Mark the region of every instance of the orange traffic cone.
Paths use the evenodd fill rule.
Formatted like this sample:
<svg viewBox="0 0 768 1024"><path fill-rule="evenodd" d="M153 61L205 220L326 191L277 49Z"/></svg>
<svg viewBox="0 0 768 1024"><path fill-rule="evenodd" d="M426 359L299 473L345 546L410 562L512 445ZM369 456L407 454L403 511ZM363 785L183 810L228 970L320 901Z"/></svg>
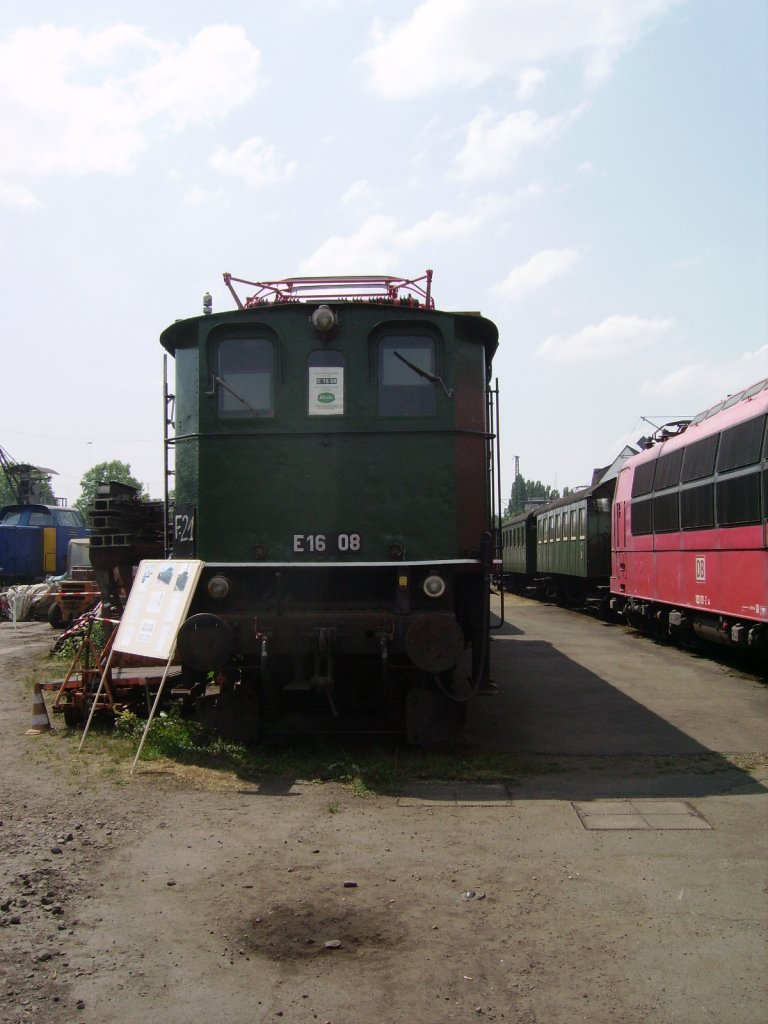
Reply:
<svg viewBox="0 0 768 1024"><path fill-rule="evenodd" d="M32 727L26 731L25 735L30 736L39 735L51 730L52 727L43 696L42 691L37 681L34 686L33 712L32 715Z"/></svg>

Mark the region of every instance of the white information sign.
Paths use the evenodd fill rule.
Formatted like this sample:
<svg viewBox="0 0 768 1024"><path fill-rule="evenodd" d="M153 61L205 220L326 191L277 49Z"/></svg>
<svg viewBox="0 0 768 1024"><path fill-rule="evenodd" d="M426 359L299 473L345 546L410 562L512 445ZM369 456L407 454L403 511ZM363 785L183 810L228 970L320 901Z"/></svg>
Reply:
<svg viewBox="0 0 768 1024"><path fill-rule="evenodd" d="M339 415L344 413L344 367L309 367L309 390L308 409L309 415Z"/></svg>
<svg viewBox="0 0 768 1024"><path fill-rule="evenodd" d="M145 560L140 563L124 610L113 646L114 650L164 661L171 657L177 634L191 603L204 563L198 560Z"/></svg>

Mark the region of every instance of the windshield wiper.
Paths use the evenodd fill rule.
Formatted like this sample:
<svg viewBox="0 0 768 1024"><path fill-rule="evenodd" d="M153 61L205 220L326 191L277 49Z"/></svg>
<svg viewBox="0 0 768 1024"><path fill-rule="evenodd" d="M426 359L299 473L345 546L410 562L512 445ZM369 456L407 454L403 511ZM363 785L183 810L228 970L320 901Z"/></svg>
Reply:
<svg viewBox="0 0 768 1024"><path fill-rule="evenodd" d="M412 363L398 352L394 350L393 355L420 376L428 380L433 383L438 384L442 387L447 397L451 399L454 393L454 389L448 388L440 376L434 374Z"/></svg>
<svg viewBox="0 0 768 1024"><path fill-rule="evenodd" d="M212 382L212 390L207 393L211 396L215 394L215 388L217 384L223 388L255 414L258 415L258 410L253 407L250 403L239 394L221 377L217 375L213 375Z"/></svg>

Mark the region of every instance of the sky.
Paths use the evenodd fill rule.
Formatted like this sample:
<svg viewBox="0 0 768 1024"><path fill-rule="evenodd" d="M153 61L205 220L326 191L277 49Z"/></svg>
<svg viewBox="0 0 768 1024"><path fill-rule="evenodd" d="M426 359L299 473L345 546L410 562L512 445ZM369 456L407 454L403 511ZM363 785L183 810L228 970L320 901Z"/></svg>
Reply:
<svg viewBox="0 0 768 1024"><path fill-rule="evenodd" d="M162 330L176 319L201 314L203 292L211 291L215 312L233 307L221 274L261 281L313 274L387 274L413 278L432 268L437 308L480 311L500 328L493 376L499 382L503 496L509 496L517 457L522 475L561 489L581 485L653 425L691 415L768 374L768 3L762 0L308 0L208 2L0 0L0 278L2 293L0 444L14 459L54 469L53 491L73 503L86 470L112 458L126 462L154 498L163 492Z"/></svg>

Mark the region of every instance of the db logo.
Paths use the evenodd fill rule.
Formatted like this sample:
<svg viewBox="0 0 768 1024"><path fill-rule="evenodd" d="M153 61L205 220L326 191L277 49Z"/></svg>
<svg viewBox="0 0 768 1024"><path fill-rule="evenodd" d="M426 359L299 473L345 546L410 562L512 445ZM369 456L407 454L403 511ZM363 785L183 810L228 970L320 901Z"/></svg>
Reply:
<svg viewBox="0 0 768 1024"><path fill-rule="evenodd" d="M706 582L706 562L705 557L696 557L695 562L695 573L697 582Z"/></svg>

